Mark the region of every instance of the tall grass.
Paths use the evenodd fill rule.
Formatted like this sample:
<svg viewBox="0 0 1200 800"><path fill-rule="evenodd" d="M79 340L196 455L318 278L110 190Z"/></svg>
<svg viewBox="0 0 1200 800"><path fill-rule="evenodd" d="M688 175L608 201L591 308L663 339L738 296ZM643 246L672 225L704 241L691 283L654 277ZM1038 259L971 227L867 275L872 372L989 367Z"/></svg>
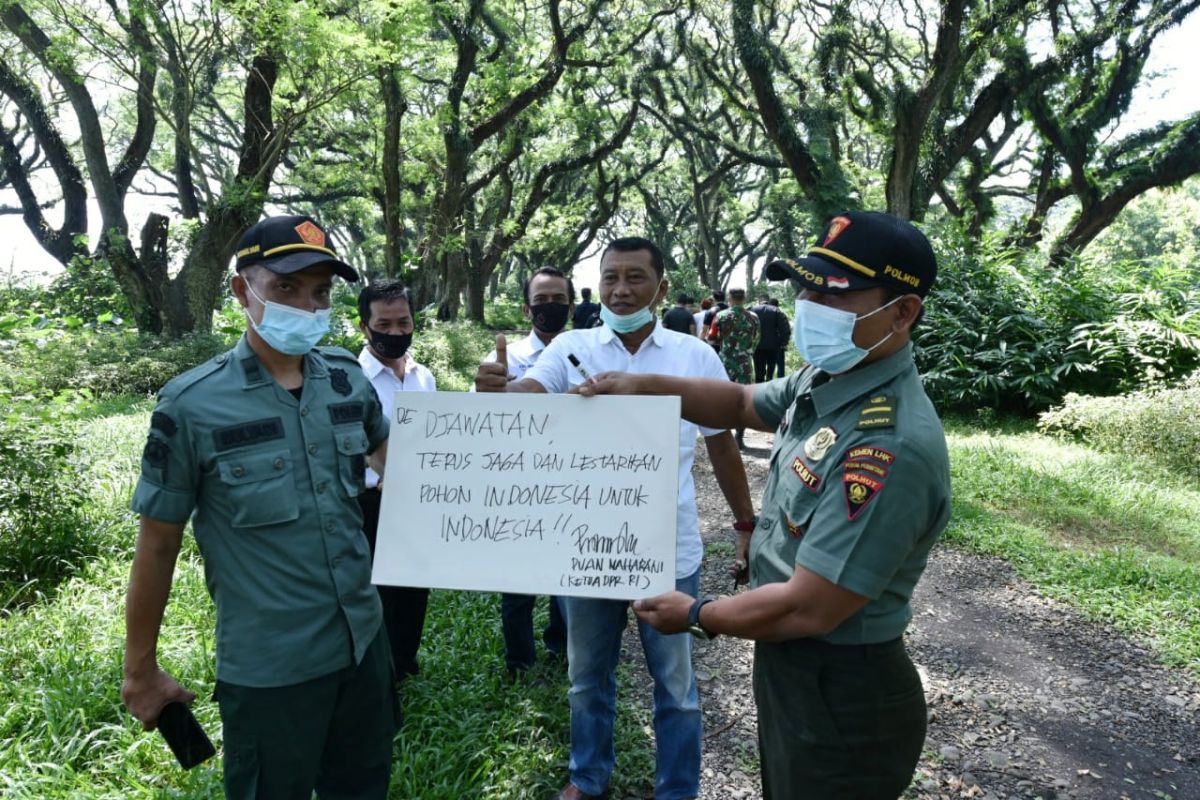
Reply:
<svg viewBox="0 0 1200 800"><path fill-rule="evenodd" d="M1185 667L1200 676L1200 487L1194 479L1154 463L1152 454L1108 454L1032 433L994 433L951 426L950 436L955 518L945 537L949 543L1006 558L1046 594L1067 601L1089 615L1149 641L1167 663Z"/></svg>

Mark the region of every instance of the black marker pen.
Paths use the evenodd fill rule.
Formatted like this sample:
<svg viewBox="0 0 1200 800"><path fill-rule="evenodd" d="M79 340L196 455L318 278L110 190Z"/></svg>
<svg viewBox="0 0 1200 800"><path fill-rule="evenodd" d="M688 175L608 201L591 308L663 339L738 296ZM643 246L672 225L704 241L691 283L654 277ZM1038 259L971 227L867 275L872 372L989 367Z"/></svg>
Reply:
<svg viewBox="0 0 1200 800"><path fill-rule="evenodd" d="M570 362L587 382L594 382L590 374L582 365L579 359L573 354L568 354L568 359Z"/></svg>

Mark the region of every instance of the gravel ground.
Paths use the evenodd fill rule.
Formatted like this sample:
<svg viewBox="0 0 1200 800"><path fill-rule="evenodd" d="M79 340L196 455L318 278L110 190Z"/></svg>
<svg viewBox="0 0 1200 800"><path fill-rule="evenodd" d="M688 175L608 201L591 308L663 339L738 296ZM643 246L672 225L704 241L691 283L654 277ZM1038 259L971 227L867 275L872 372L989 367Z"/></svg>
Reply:
<svg viewBox="0 0 1200 800"><path fill-rule="evenodd" d="M906 798L978 798L986 800L1033 798L1200 800L1200 684L1184 673L1155 664L1151 651L1108 628L1085 620L1064 604L1040 596L1003 561L938 546L914 598L915 620L908 633L909 648L924 681L930 720L925 751ZM696 645L695 662L705 716L705 749L702 765L703 800L759 799L755 709L750 686L752 643L723 637ZM705 543L732 542L727 509L701 447L697 449L696 481ZM745 459L753 496L760 501L772 435L748 432ZM733 556L718 552L705 559L701 592L717 596L731 589L724 570ZM631 625L623 659L642 660ZM641 703L651 705L647 677L635 690ZM645 669L634 669L640 681Z"/></svg>

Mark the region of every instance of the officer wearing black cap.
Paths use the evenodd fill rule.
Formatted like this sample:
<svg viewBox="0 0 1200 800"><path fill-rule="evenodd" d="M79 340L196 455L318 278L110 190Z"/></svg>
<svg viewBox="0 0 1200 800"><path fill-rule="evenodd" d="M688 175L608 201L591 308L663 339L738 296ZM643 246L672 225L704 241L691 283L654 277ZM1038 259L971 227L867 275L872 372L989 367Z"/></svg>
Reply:
<svg viewBox="0 0 1200 800"><path fill-rule="evenodd" d="M356 270L338 259L324 230L308 216L267 218L250 228L240 241L231 289L247 316L247 331L234 349L170 381L159 394L131 507L141 516L127 599L123 702L148 729L154 727L165 703L195 698L157 664L156 642L184 529L190 518L216 611L216 695L223 723L225 792L230 798L311 798L314 789L322 797L386 798L398 710L379 598L370 581L370 556L356 499L362 491L366 458L381 473L389 424L355 357L344 349L315 347L328 328L333 275L357 282Z"/></svg>
<svg viewBox="0 0 1200 800"><path fill-rule="evenodd" d="M639 375L603 374L580 392L681 395L683 416L699 425L775 430L775 443L760 516L748 543L739 541L739 557L749 545L751 591L713 601L672 593L634 603L637 615L664 632L688 630L705 639L722 633L756 640L753 683L758 715L764 799L893 800L909 784L925 738L926 709L920 680L901 639L912 615L909 599L950 513L949 468L944 434L913 363L910 336L936 275L936 260L927 239L909 222L878 212L848 212L834 217L805 257L769 263L767 277L792 280L798 289L794 339L808 365L797 373L756 386Z"/></svg>

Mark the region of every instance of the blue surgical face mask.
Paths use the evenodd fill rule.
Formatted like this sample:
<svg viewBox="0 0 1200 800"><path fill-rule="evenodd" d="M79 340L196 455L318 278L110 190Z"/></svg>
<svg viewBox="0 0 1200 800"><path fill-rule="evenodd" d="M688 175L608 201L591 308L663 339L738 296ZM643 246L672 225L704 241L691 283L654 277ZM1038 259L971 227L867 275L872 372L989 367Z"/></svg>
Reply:
<svg viewBox="0 0 1200 800"><path fill-rule="evenodd" d="M256 323L246 307L245 311L247 318L260 337L273 349L284 354L296 356L303 355L312 349L329 330L331 309L327 308L311 312L271 301L267 301L260 297L247 279L246 284L248 290L264 307L262 319Z"/></svg>
<svg viewBox="0 0 1200 800"><path fill-rule="evenodd" d="M887 308L902 298L898 297L863 316L798 298L795 304L794 342L802 357L815 367L831 374L847 372L859 363L872 351L884 343L893 335L892 331L870 348L864 349L854 344L853 333L856 322L869 317Z"/></svg>
<svg viewBox="0 0 1200 800"><path fill-rule="evenodd" d="M620 315L615 313L602 303L600 313L600 317L604 324L618 333L629 333L638 330L654 320L654 317L649 305L632 314Z"/></svg>

